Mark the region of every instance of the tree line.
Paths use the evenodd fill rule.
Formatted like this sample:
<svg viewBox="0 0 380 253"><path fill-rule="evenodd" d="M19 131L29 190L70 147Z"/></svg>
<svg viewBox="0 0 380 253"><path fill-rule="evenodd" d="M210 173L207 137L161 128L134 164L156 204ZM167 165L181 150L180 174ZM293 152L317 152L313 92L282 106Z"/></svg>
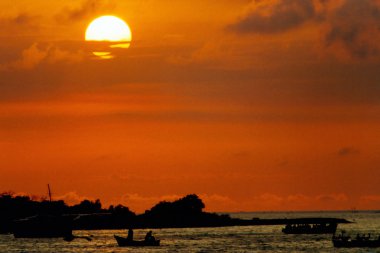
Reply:
<svg viewBox="0 0 380 253"><path fill-rule="evenodd" d="M11 193L2 193L0 196L0 232L5 233L12 231L12 224L14 220L25 218L37 215L64 215L72 217L73 229L107 229L130 228L140 228L153 227L157 228L170 227L194 227L231 225L232 219L227 215L220 215L213 213L204 212L205 205L201 199L195 194L191 194L172 202L162 201L143 213L138 215L132 211L126 206L120 204L115 206L112 205L107 208L103 208L99 199L94 201L88 200L83 200L78 204L70 206L66 204L63 200L47 201L49 200L35 200L27 196L16 196Z"/></svg>

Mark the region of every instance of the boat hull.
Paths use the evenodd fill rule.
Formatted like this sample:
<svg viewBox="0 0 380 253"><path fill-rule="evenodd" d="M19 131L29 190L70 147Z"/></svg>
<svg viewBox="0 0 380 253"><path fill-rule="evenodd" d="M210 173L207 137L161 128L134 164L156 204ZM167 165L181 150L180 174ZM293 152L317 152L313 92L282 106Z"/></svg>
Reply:
<svg viewBox="0 0 380 253"><path fill-rule="evenodd" d="M141 240L143 241L129 240L126 239L126 238L115 235L114 236L119 246L124 247L130 246L131 247L136 247L153 246L160 246L160 240L150 241Z"/></svg>
<svg viewBox="0 0 380 253"><path fill-rule="evenodd" d="M375 248L380 247L380 240L333 240L333 243L334 247L341 248L367 248L365 247L371 248Z"/></svg>
<svg viewBox="0 0 380 253"><path fill-rule="evenodd" d="M46 238L67 237L72 235L71 219L67 217L59 216L41 215L30 217L14 221L12 230L15 238Z"/></svg>
<svg viewBox="0 0 380 253"><path fill-rule="evenodd" d="M337 224L328 224L330 225L320 226L305 226L307 225L299 226L288 226L283 229L282 230L283 233L288 234L333 234L335 233L337 228Z"/></svg>

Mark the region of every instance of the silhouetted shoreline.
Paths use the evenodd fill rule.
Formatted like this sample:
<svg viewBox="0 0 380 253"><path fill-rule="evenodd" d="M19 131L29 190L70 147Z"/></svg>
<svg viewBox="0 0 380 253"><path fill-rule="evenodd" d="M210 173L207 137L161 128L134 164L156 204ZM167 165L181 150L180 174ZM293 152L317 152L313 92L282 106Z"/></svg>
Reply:
<svg viewBox="0 0 380 253"><path fill-rule="evenodd" d="M79 204L71 206L66 205L62 200L56 201L35 201L26 196L14 196L8 193L4 193L0 195L0 233L12 233L12 229L16 220L38 215L52 215L69 217L72 222L72 230L79 230L114 229L139 228L179 228L202 227L240 226L265 225L306 224L337 223L350 223L346 220L337 218L321 218L265 219L255 218L248 220L236 218L232 218L227 214L221 214L211 213L203 211L205 206L201 199L195 194L188 195L182 198L172 202L162 201L143 213L138 215L131 211L128 207L121 205L111 206L107 209L103 208L99 200L94 201L84 200Z"/></svg>

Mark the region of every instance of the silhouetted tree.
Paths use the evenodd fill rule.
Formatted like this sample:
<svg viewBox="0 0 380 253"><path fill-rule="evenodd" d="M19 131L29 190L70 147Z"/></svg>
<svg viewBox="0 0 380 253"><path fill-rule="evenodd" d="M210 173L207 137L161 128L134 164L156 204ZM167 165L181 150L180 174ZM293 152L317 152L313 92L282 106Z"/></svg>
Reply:
<svg viewBox="0 0 380 253"><path fill-rule="evenodd" d="M204 203L202 201L197 195L193 194L191 194L173 202L169 202L165 201L160 202L149 210L145 212L148 214L194 214L201 213L203 208L205 207Z"/></svg>
<svg viewBox="0 0 380 253"><path fill-rule="evenodd" d="M162 201L140 216L140 218L143 223L145 222L145 226L160 227L168 226L171 227L184 227L199 226L203 213L202 211L205 206L201 199L195 194L191 194L173 202Z"/></svg>
<svg viewBox="0 0 380 253"><path fill-rule="evenodd" d="M137 215L127 207L122 205L111 206L107 209L102 209L102 205L99 199L94 201L84 200L78 204L73 206L67 206L62 200L54 201L48 201L44 199L37 200L37 198L32 199L28 196L15 196L10 192L5 192L0 194L0 232L10 232L12 227L13 220L36 215L47 214L59 215L64 214L73 214L73 225L75 229L96 229L142 227L188 227L211 226L216 226L232 224L231 218L227 215L223 216L211 213L203 212L205 206L201 199L195 194L191 194L172 202L162 201L157 204L143 214Z"/></svg>
<svg viewBox="0 0 380 253"><path fill-rule="evenodd" d="M195 194L191 194L184 197L175 202L174 203L179 211L187 213L201 213L205 206L201 199Z"/></svg>
<svg viewBox="0 0 380 253"><path fill-rule="evenodd" d="M95 200L97 201L84 200L79 204L75 205L70 208L70 212L72 213L76 213L80 214L80 213L84 214L97 213L105 211L101 209L101 205L102 206L99 199Z"/></svg>

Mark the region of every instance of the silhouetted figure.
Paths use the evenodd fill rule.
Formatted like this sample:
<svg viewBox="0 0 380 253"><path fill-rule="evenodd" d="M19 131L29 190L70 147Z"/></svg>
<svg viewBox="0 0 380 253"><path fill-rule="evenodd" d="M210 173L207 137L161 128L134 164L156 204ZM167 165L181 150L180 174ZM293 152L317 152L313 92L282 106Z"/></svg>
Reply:
<svg viewBox="0 0 380 253"><path fill-rule="evenodd" d="M152 235L152 231L150 231L146 234L145 239L145 241L150 242L154 242L155 241L155 237Z"/></svg>
<svg viewBox="0 0 380 253"><path fill-rule="evenodd" d="M132 241L133 241L133 230L130 228L129 227L128 233L127 240Z"/></svg>

